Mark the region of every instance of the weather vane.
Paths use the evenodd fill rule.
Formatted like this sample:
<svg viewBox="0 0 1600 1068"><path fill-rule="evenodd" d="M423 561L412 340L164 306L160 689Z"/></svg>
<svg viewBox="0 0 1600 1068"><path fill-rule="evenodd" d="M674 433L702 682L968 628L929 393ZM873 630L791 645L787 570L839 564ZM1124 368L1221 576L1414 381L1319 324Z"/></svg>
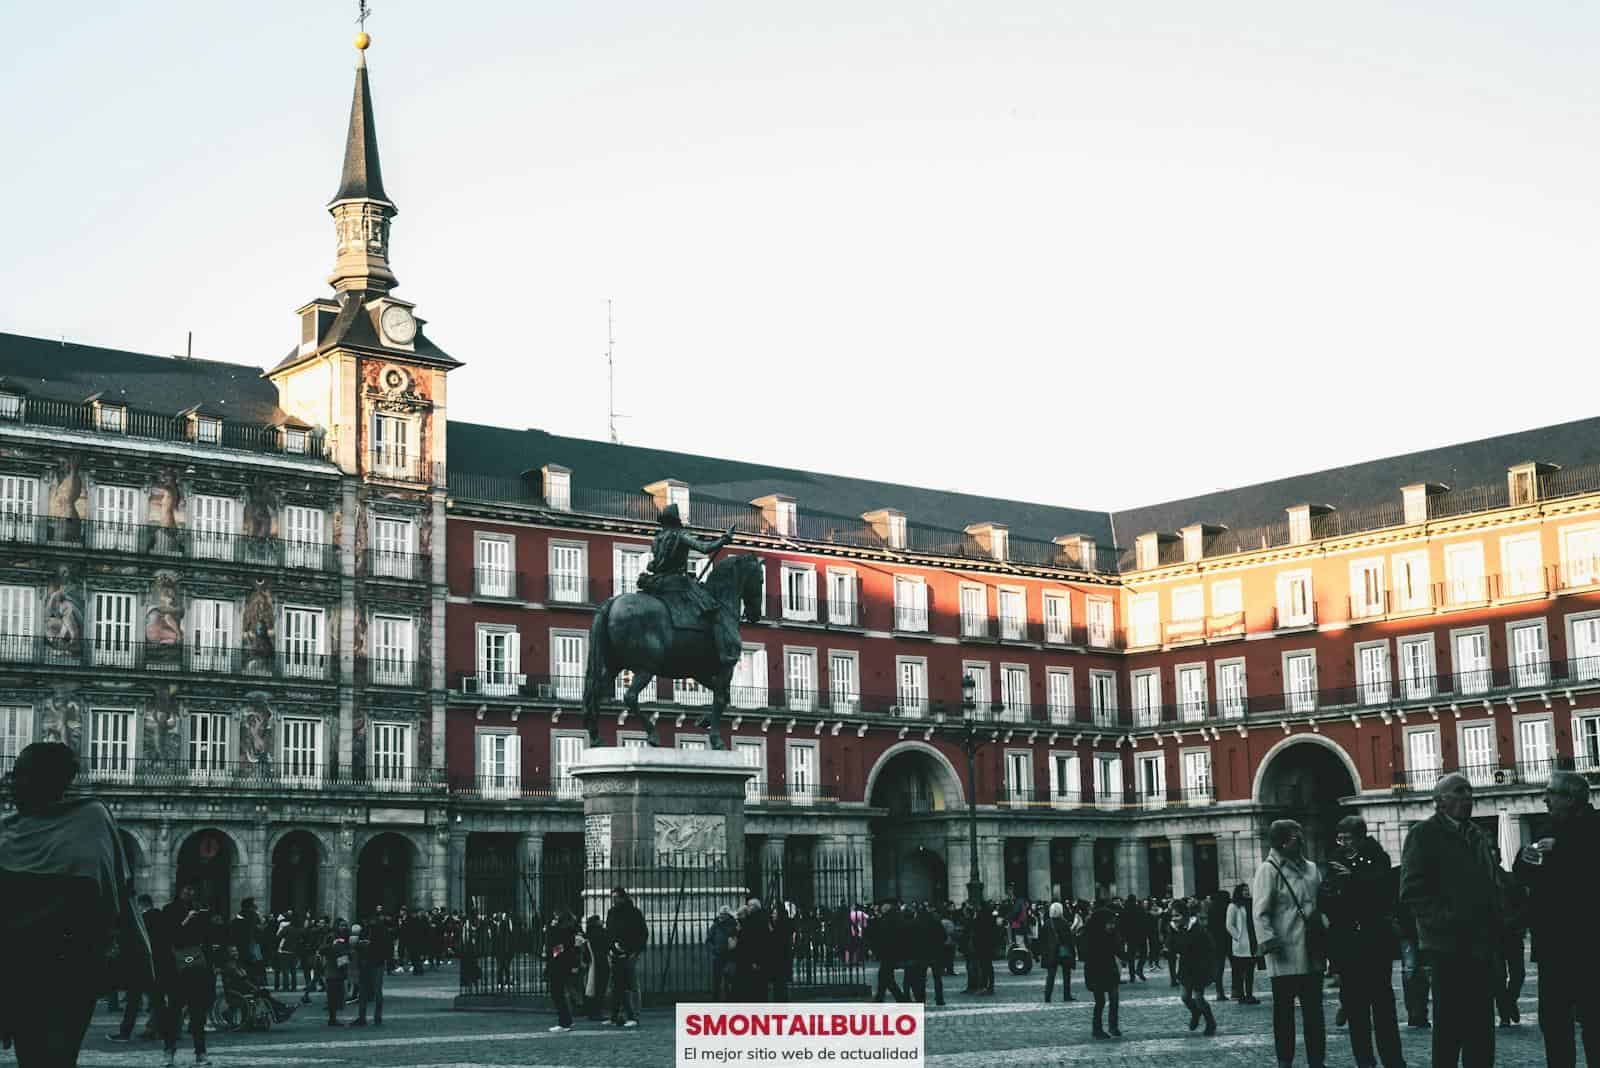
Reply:
<svg viewBox="0 0 1600 1068"><path fill-rule="evenodd" d="M365 0L358 0L358 33L355 40L355 44L358 50L364 51L370 44L371 38L365 31L364 24L372 11Z"/></svg>

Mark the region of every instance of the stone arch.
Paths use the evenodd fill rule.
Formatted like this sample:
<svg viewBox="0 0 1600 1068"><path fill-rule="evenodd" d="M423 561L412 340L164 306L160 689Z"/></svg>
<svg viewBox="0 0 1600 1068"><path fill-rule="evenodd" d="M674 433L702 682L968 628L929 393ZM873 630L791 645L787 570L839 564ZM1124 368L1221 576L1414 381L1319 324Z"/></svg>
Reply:
<svg viewBox="0 0 1600 1068"><path fill-rule="evenodd" d="M884 768L897 757L906 753L917 753L932 760L943 773L940 784L943 788L942 805L935 806L948 810L965 801L965 795L959 774L944 753L930 744L919 740L904 740L892 745L882 753L874 763L867 776L864 791L863 800L870 804L879 777Z"/></svg>
<svg viewBox="0 0 1600 1068"><path fill-rule="evenodd" d="M355 917L366 917L380 904L392 915L401 907L421 904L422 878L428 867L426 850L413 835L392 829L363 834L355 850Z"/></svg>
<svg viewBox="0 0 1600 1068"><path fill-rule="evenodd" d="M331 851L322 837L310 828L292 827L281 830L269 840L266 851L268 884L266 890L270 910L275 913L294 911L305 915L327 910L334 872L330 863Z"/></svg>
<svg viewBox="0 0 1600 1068"><path fill-rule="evenodd" d="M266 853L269 860L283 840L291 835L300 834L307 835L317 843L319 851L319 861L325 865L332 864L333 846L325 835L314 828L303 826L286 826L269 836L266 846Z"/></svg>
<svg viewBox="0 0 1600 1068"><path fill-rule="evenodd" d="M1275 758L1288 748L1301 743L1311 743L1320 745L1332 752L1344 763L1357 792L1362 790L1362 780L1359 770L1354 761L1342 747L1326 737L1316 733L1289 735L1276 743L1259 760L1252 785L1251 800L1258 805L1263 803L1261 791L1268 771Z"/></svg>
<svg viewBox="0 0 1600 1068"><path fill-rule="evenodd" d="M235 901L246 895L247 854L239 839L228 831L212 824L191 828L179 838L173 857L175 893L186 882L196 882L204 888L208 899L205 903L215 912L231 915Z"/></svg>

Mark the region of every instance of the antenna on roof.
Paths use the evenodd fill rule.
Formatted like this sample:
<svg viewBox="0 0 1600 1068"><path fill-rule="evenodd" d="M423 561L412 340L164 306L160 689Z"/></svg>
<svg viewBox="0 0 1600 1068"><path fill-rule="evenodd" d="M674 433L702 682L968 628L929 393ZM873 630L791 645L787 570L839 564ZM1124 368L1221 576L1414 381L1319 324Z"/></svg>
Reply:
<svg viewBox="0 0 1600 1068"><path fill-rule="evenodd" d="M608 415L609 439L612 444L620 444L616 426L616 419L627 417L618 413L615 408L614 388L615 384L613 319L612 314L612 300L607 298L607 343L606 358L608 366Z"/></svg>
<svg viewBox="0 0 1600 1068"><path fill-rule="evenodd" d="M193 333L191 329L187 333L186 352L185 359L192 359L192 345Z"/></svg>

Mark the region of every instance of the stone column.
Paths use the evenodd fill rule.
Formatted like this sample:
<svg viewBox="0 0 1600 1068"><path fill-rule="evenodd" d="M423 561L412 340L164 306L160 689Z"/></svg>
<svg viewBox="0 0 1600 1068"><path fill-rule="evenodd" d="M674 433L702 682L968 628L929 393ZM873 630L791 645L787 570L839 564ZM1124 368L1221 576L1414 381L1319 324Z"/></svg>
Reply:
<svg viewBox="0 0 1600 1068"><path fill-rule="evenodd" d="M964 822L959 833L951 832L946 839L946 864L948 892L952 901L964 902L967 895L967 885L971 878L971 862L968 836Z"/></svg>
<svg viewBox="0 0 1600 1068"><path fill-rule="evenodd" d="M173 831L171 821L163 818L157 827L152 846L152 854L149 860L150 870L150 893L158 907L163 907L176 897L175 876L175 857L173 853Z"/></svg>
<svg viewBox="0 0 1600 1068"><path fill-rule="evenodd" d="M269 828L266 819L265 806L261 806L262 810L256 814L257 819L244 834L248 856L246 867L246 890L234 894L238 900L248 896L254 897L262 914L268 911L270 904L268 877L269 863L267 848Z"/></svg>
<svg viewBox="0 0 1600 1068"><path fill-rule="evenodd" d="M1192 836L1169 835L1171 863L1172 897L1186 897L1195 893L1196 875L1195 845Z"/></svg>
<svg viewBox="0 0 1600 1068"><path fill-rule="evenodd" d="M857 869L855 893L859 901L865 905L869 904L876 898L876 886L873 859L873 848L870 834L851 834L849 838L851 845L852 863Z"/></svg>
<svg viewBox="0 0 1600 1068"><path fill-rule="evenodd" d="M1049 901L1051 897L1050 838L1034 838L1029 841L1027 864L1027 890L1031 901Z"/></svg>
<svg viewBox="0 0 1600 1068"><path fill-rule="evenodd" d="M1073 840L1071 859L1071 877L1072 883L1070 891L1074 899L1093 901L1095 897L1094 866L1094 837L1080 835Z"/></svg>
<svg viewBox="0 0 1600 1068"><path fill-rule="evenodd" d="M465 899L465 876L467 832L460 824L453 824L448 831L449 877L448 891L449 909L454 910L465 910L467 903Z"/></svg>
<svg viewBox="0 0 1600 1068"><path fill-rule="evenodd" d="M519 864L526 868L539 869L543 867L542 861L544 832L543 828L526 831L518 843L517 852L517 859Z"/></svg>
<svg viewBox="0 0 1600 1068"><path fill-rule="evenodd" d="M447 817L441 815L439 823L431 837L432 895L431 906L443 906L448 908L451 894L451 867L449 850L451 838L450 829L441 821Z"/></svg>
<svg viewBox="0 0 1600 1068"><path fill-rule="evenodd" d="M765 875L769 882L774 872L782 874L784 868L788 836L784 834L768 834L764 840L762 853Z"/></svg>
<svg viewBox="0 0 1600 1068"><path fill-rule="evenodd" d="M985 896L992 901L1002 899L1005 893L1004 856L1004 838L995 836L984 837L984 829L980 827L979 846Z"/></svg>
<svg viewBox="0 0 1600 1068"><path fill-rule="evenodd" d="M1117 896L1125 897L1131 894L1142 897L1149 893L1149 866L1148 839L1129 837L1119 843L1117 857L1117 883L1115 889Z"/></svg>
<svg viewBox="0 0 1600 1068"><path fill-rule="evenodd" d="M344 824L338 831L332 859L335 877L327 882L327 892L330 896L326 912L330 915L348 917L355 907L355 869L356 865L354 824Z"/></svg>

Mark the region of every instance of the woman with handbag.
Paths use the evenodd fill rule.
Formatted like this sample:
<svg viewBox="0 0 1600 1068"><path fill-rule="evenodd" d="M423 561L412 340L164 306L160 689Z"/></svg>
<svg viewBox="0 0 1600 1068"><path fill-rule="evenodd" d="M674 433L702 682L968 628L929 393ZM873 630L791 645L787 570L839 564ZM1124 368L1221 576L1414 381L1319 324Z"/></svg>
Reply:
<svg viewBox="0 0 1600 1068"><path fill-rule="evenodd" d="M1226 923L1229 939L1229 954L1231 961L1233 998L1238 1005L1255 1005L1260 1003L1254 996L1254 975L1257 952L1255 932L1251 912L1251 903L1247 885L1240 883L1235 886L1227 913Z"/></svg>
<svg viewBox="0 0 1600 1068"><path fill-rule="evenodd" d="M1049 907L1049 914L1042 931L1042 959L1047 970L1044 998L1045 1004L1051 1001L1057 970L1061 970L1063 1001L1075 1000L1071 990L1071 975L1075 962L1075 943L1072 927L1065 917L1064 906L1059 902L1052 902Z"/></svg>
<svg viewBox="0 0 1600 1068"><path fill-rule="evenodd" d="M1299 1000L1304 1027L1307 1061L1311 1068L1324 1068L1326 1041L1322 985L1326 956L1323 920L1317 906L1322 878L1317 866L1303 856L1303 828L1293 820L1273 821L1268 832L1270 851L1252 878L1253 917L1260 953L1265 957L1273 999L1273 1024L1277 1063L1282 1068L1293 1064L1295 1044L1294 1004Z"/></svg>
<svg viewBox="0 0 1600 1068"><path fill-rule="evenodd" d="M161 1031L164 1047L164 1066L174 1066L181 1016L187 1010L196 1066L210 1064L207 1052L205 1030L215 993L215 973L209 953L209 945L215 938L212 915L203 902L195 885L187 884L180 888L179 896L161 912L161 930L152 934L152 943L159 948L156 957L157 982L162 994Z"/></svg>

